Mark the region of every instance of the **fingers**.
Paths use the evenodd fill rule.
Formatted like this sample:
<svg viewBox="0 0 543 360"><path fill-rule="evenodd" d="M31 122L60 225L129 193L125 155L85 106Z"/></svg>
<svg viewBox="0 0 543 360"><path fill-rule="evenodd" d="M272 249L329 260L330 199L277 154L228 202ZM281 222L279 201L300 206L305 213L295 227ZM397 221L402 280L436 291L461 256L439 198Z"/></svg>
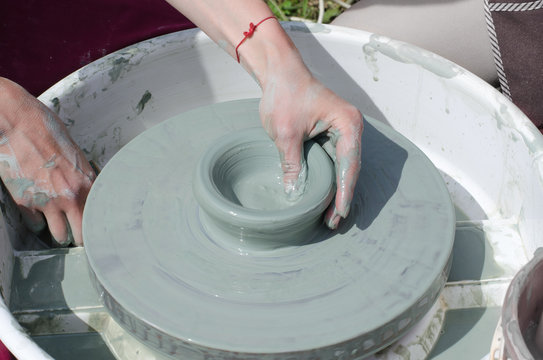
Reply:
<svg viewBox="0 0 543 360"><path fill-rule="evenodd" d="M328 227L332 229L336 229L341 218L346 218L350 210L350 206L353 196L360 169L360 157L354 149L349 155L337 158L336 173L337 189L334 203L330 207L325 215L325 221Z"/></svg>
<svg viewBox="0 0 543 360"><path fill-rule="evenodd" d="M82 231L82 218L85 201L88 194L88 188L81 188L75 197L58 197L49 202L43 210L51 236L58 245L65 246L72 244L79 246L83 246Z"/></svg>
<svg viewBox="0 0 543 360"><path fill-rule="evenodd" d="M83 246L82 227L82 222L83 206L74 209L66 213L67 225L68 231L70 231L73 239L73 244L77 246Z"/></svg>
<svg viewBox="0 0 543 360"><path fill-rule="evenodd" d="M82 225L83 210L90 187L86 187L80 188L76 196L65 198L50 208L50 210L45 212L51 234L57 243L61 245L68 245L71 243L77 246L83 246ZM62 219L64 222L64 227L62 227ZM49 222L51 217L53 223Z"/></svg>
<svg viewBox="0 0 543 360"><path fill-rule="evenodd" d="M35 234L39 233L48 225L53 240L60 246L67 246L71 244L78 246L83 246L82 233L82 211L75 209L67 213L56 211L48 211L46 217L39 211L29 209L23 206L19 206L20 212L25 226Z"/></svg>
<svg viewBox="0 0 543 360"><path fill-rule="evenodd" d="M332 203L328 208L325 214L324 221L327 227L333 230L338 228L341 218L337 211L335 203Z"/></svg>
<svg viewBox="0 0 543 360"><path fill-rule="evenodd" d="M60 246L67 246L73 242L73 236L68 222L66 216L64 212L56 211L45 211L44 214L47 220L48 226L52 237L55 242Z"/></svg>
<svg viewBox="0 0 543 360"><path fill-rule="evenodd" d="M283 173L283 183L286 195L288 200L293 201L299 199L304 192L307 178L307 167L303 152L303 138L298 135L296 136L283 136L279 137L274 141L278 149Z"/></svg>
<svg viewBox="0 0 543 360"><path fill-rule="evenodd" d="M19 205L19 209L22 217L23 222L27 228L37 235L48 225L53 240L60 246L67 246L73 243L75 246L83 246L82 235L82 206L78 207L73 207L70 211L64 212L57 209L45 211L45 216L39 211Z"/></svg>
<svg viewBox="0 0 543 360"><path fill-rule="evenodd" d="M43 210L43 214L39 211L19 205L20 212L24 223L28 229L35 233L40 233L47 225L54 241L60 246L67 246L71 244L78 246L83 246L82 231L82 216L84 204L84 196L81 202L76 200L71 201L63 200L66 210L64 210L57 204L49 204Z"/></svg>
<svg viewBox="0 0 543 360"><path fill-rule="evenodd" d="M340 130L341 135L337 137L336 152L336 173L337 189L335 199L325 214L325 222L329 228L336 229L341 219L346 218L350 211L350 207L361 166L361 137L363 129L362 116L359 114L359 118L355 115L349 122L347 127Z"/></svg>
<svg viewBox="0 0 543 360"><path fill-rule="evenodd" d="M290 199L298 199L305 190L307 172L303 154L303 140L313 138L322 133L326 137L320 136L315 140L321 143L336 165L337 190L335 200L326 213L326 222L330 228L337 228L340 220L348 215L360 167L361 134L363 126L362 117L358 109L335 94L311 76L307 75L295 79L278 77L263 87L263 95L260 105L261 120L265 129L274 141L280 153L285 191Z"/></svg>

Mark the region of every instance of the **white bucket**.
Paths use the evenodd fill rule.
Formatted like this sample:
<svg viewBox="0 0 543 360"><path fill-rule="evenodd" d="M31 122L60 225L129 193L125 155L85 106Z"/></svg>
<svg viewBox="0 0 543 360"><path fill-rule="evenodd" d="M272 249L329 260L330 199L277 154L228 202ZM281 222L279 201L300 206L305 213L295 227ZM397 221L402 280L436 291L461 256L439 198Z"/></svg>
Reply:
<svg viewBox="0 0 543 360"><path fill-rule="evenodd" d="M501 306L506 288L512 277L542 243L540 235L543 231L543 191L542 164L543 137L518 108L485 82L445 59L410 45L356 30L315 24L285 23L285 28L300 50L310 70L325 84L370 116L388 124L408 138L424 151L442 173L457 209L457 233L474 229L481 232L492 247L494 260L505 271L492 279L448 282L434 313L425 321L424 329L435 328L432 342L438 336L444 310L492 306ZM140 43L107 56L70 75L41 95L39 99L58 113L68 126L72 136L90 159L102 166L125 144L144 130L179 113L199 106L230 100L260 97L261 93L254 81L238 64L197 29L164 36ZM43 254L15 251L25 239L8 208L0 219L1 252L0 283L4 300L0 302L0 338L19 360L49 358L18 324L28 318L29 314L8 309L14 274L35 264L28 258ZM92 313L99 305L72 307L75 301L66 282L60 283L69 307L80 321L99 330L104 330L106 321ZM401 352L417 359L427 357L433 342L426 346L409 335L377 357L384 358ZM77 328L72 317L63 318L62 332Z"/></svg>

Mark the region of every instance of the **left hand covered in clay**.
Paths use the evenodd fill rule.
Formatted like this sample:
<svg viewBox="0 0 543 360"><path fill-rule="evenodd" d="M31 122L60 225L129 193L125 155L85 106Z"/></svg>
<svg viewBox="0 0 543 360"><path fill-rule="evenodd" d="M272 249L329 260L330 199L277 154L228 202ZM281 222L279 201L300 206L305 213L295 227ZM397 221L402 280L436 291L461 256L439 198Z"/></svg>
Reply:
<svg viewBox="0 0 543 360"><path fill-rule="evenodd" d="M22 212L23 218L31 230L39 231L45 227L45 218L53 238L62 246L73 242L77 245L83 245L81 227L83 209L86 198L95 177L93 170L80 150L70 137L66 128L59 118L53 112L18 85L7 79L0 78L0 177Z"/></svg>

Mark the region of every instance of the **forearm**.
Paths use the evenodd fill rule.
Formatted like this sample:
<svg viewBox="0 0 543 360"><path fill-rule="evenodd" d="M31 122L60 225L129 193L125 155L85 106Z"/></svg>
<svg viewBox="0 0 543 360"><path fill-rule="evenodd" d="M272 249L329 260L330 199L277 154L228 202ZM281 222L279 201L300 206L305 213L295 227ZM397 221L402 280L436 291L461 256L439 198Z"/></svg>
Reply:
<svg viewBox="0 0 543 360"><path fill-rule="evenodd" d="M186 16L234 58L236 58L236 47L244 38L243 32L248 31L250 22L255 24L273 14L263 0L166 0ZM308 73L298 51L279 23L274 19L270 19L259 25L252 36L245 41L239 48L240 62L249 73L255 77L261 86L265 87L270 77L276 76L281 70L285 76L285 70Z"/></svg>

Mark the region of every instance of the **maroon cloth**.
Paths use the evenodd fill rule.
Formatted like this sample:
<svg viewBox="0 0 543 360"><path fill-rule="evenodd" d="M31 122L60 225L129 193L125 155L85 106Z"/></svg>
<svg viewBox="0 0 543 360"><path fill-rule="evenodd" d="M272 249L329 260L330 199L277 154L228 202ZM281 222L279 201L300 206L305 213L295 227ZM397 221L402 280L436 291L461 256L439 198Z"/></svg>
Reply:
<svg viewBox="0 0 543 360"><path fill-rule="evenodd" d="M4 343L0 342L0 360L13 360L16 358L14 358L3 344Z"/></svg>
<svg viewBox="0 0 543 360"><path fill-rule="evenodd" d="M18 83L36 96L75 70L109 53L143 40L164 34L194 27L191 22L163 0L59 0L55 1L33 0L0 0L0 75Z"/></svg>
<svg viewBox="0 0 543 360"><path fill-rule="evenodd" d="M79 68L109 53L143 40L164 34L194 27L191 22L163 0L59 0L55 1L33 0L0 0L0 75L19 83L35 96L39 95L55 83ZM0 360L10 360L15 359L0 341Z"/></svg>

